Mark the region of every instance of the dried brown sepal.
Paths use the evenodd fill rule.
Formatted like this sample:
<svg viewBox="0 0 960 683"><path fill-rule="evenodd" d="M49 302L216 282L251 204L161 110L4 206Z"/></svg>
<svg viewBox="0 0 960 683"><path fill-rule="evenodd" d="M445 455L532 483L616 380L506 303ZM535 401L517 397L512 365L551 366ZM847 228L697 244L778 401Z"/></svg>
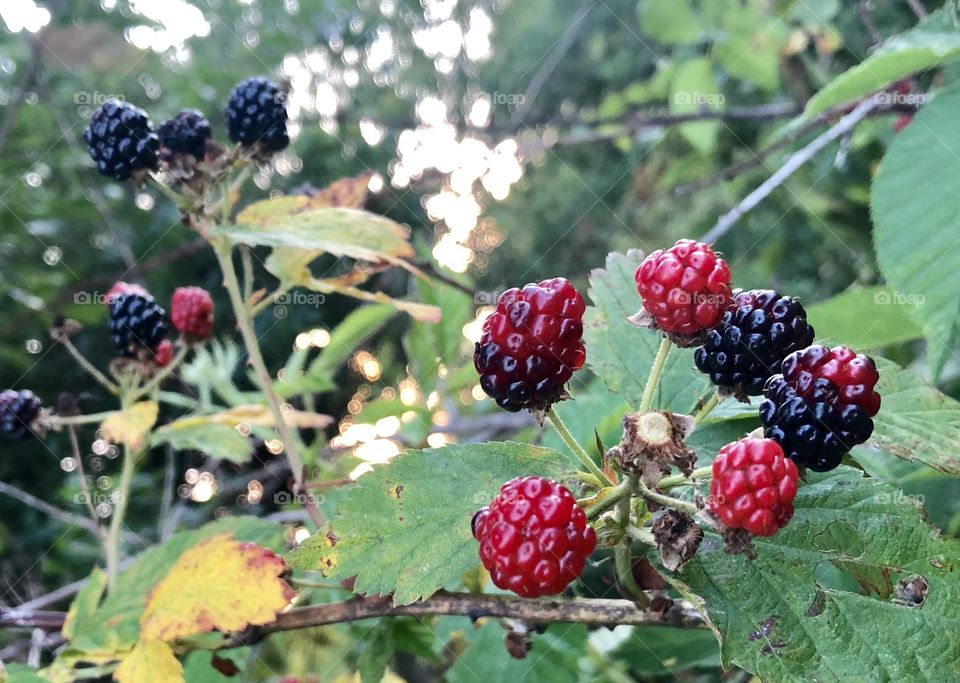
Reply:
<svg viewBox="0 0 960 683"><path fill-rule="evenodd" d="M571 400L572 398L571 394L564 387L560 393L551 403L544 407L533 408L529 408L529 411L537 422L539 426L543 426L545 420L550 409L556 403L567 400Z"/></svg>
<svg viewBox="0 0 960 683"><path fill-rule="evenodd" d="M757 558L755 546L753 544L753 537L750 533L743 529L724 528L721 533L724 540L726 554L742 554L752 560Z"/></svg>
<svg viewBox="0 0 960 683"><path fill-rule="evenodd" d="M750 403L750 398L744 391L742 387L734 387L723 385L717 387L717 392L720 400L732 397L740 403Z"/></svg>
<svg viewBox="0 0 960 683"><path fill-rule="evenodd" d="M49 331L51 338L58 341L69 338L80 332L83 328L82 324L73 319L67 318L61 315L57 315L54 319Z"/></svg>
<svg viewBox="0 0 960 683"><path fill-rule="evenodd" d="M646 413L627 414L623 420L623 436L616 455L624 471L639 472L645 484L652 487L665 475L671 471L671 467L677 467L685 474L692 472L696 463L696 453L685 445L685 439L693 432L695 425L692 417L663 411L651 411Z"/></svg>
<svg viewBox="0 0 960 683"><path fill-rule="evenodd" d="M665 590L670 587L666 580L646 557L636 556L633 561L632 567L632 571L634 578L639 586L644 590Z"/></svg>
<svg viewBox="0 0 960 683"><path fill-rule="evenodd" d="M504 640L507 651L513 659L525 659L532 648L532 642L530 632L526 630L509 630Z"/></svg>
<svg viewBox="0 0 960 683"><path fill-rule="evenodd" d="M690 515L671 509L666 509L659 513L654 522L652 530L663 565L668 571L679 571L696 553L703 539L703 531Z"/></svg>

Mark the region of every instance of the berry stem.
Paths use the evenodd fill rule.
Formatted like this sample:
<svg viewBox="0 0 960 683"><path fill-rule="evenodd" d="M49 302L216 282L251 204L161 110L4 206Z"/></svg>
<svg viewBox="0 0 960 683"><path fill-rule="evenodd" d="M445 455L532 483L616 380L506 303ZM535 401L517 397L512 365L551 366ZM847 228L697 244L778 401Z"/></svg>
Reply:
<svg viewBox="0 0 960 683"><path fill-rule="evenodd" d="M631 524L626 529L626 534L635 540L651 546L656 546L656 542L655 538L650 530L646 528L642 528Z"/></svg>
<svg viewBox="0 0 960 683"><path fill-rule="evenodd" d="M645 607L650 604L650 598L637 583L633 574L632 559L632 540L626 533L615 548L615 567L618 581L623 589L630 594L638 605ZM626 495L617 504L617 519L625 531L630 525L630 515L632 496ZM622 485L628 494L636 491L640 481L639 473L631 473Z"/></svg>
<svg viewBox="0 0 960 683"><path fill-rule="evenodd" d="M714 392L710 397L693 416L695 425L699 425L719 404L720 400L718 392Z"/></svg>
<svg viewBox="0 0 960 683"><path fill-rule="evenodd" d="M114 415L118 411L105 411L105 412L67 416L53 415L47 416L44 421L50 426L67 426L82 425L102 422L106 419Z"/></svg>
<svg viewBox="0 0 960 683"><path fill-rule="evenodd" d="M672 348L672 343L670 339L665 336L661 341L652 367L645 386L638 413L644 413L650 410L652 404L655 391L658 385L667 359Z"/></svg>
<svg viewBox="0 0 960 683"><path fill-rule="evenodd" d="M111 393L117 396L120 392L120 387L109 379L88 360L82 354L73 344L68 336L62 334L58 340L82 368L95 380Z"/></svg>
<svg viewBox="0 0 960 683"><path fill-rule="evenodd" d="M708 478L712 476L712 465L693 470L689 476L681 474L667 476L660 480L657 485L660 490L667 490L680 486L691 484L694 480Z"/></svg>
<svg viewBox="0 0 960 683"><path fill-rule="evenodd" d="M173 202L180 210L188 207L191 203L188 199L160 180L155 176L151 174L149 177L151 183L160 193Z"/></svg>
<svg viewBox="0 0 960 683"><path fill-rule="evenodd" d="M76 471L86 507L96 529L99 539L104 545L104 551L106 554L106 547L107 537L103 529L100 525L100 519L93 504L93 499L89 484L86 478L83 462L75 427L71 425L68 427L68 431L73 457L76 463Z"/></svg>
<svg viewBox="0 0 960 683"><path fill-rule="evenodd" d="M639 495L646 499L671 508L693 515L699 514L700 510L694 503L682 500L666 495L654 491L645 485L639 478L637 481L637 488Z"/></svg>
<svg viewBox="0 0 960 683"><path fill-rule="evenodd" d="M604 513L619 503L623 498L632 492L626 480L615 487L607 487L612 489L608 494L594 504L585 509L588 519L593 520L597 518Z"/></svg>
<svg viewBox="0 0 960 683"><path fill-rule="evenodd" d="M233 261L229 243L214 244L214 250L224 276L224 284L228 291L236 319L249 356L267 400L292 470L296 489L299 492L303 483L304 469L303 463L299 450L299 441L285 421L280 401L275 392L270 374L262 355L253 325L243 298Z"/></svg>
<svg viewBox="0 0 960 683"><path fill-rule="evenodd" d="M573 452L577 458L587 469L592 474L598 478L601 482L605 481L609 481L607 477L586 451L577 442L555 410L551 405L546 414L561 438L565 443Z"/></svg>
<svg viewBox="0 0 960 683"><path fill-rule="evenodd" d="M150 381L134 391L129 400L133 402L144 396L148 395L155 389L181 365L189 352L189 346L183 344L177 354L168 365L161 369Z"/></svg>
<svg viewBox="0 0 960 683"><path fill-rule="evenodd" d="M137 459L141 453L124 446L123 450L121 476L119 487L115 493L115 505L111 519L106 545L106 554L108 589L111 594L115 591L118 577L121 551L120 547L125 515Z"/></svg>

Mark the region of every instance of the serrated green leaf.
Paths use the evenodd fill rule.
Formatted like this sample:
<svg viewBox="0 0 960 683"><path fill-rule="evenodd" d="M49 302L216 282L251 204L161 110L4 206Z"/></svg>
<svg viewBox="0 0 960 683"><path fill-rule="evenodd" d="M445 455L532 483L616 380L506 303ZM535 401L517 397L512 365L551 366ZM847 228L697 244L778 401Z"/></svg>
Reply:
<svg viewBox="0 0 960 683"><path fill-rule="evenodd" d="M202 416L178 420L154 432L152 442L153 446L167 444L178 450L197 450L213 458L239 463L247 462L252 454L252 446L249 439L234 428L227 425L208 421Z"/></svg>
<svg viewBox="0 0 960 683"><path fill-rule="evenodd" d="M736 664L767 680L885 680L940 681L960 677L960 642L952 636L960 626L960 543L942 538L924 521L919 504L894 488L864 478L859 470L843 467L826 474L809 474L795 501L796 514L790 524L774 537L756 539L757 560L726 554L719 536L708 532L696 558L686 566L679 578L683 587L703 597L711 621L722 641L723 662ZM922 575L930 587L921 607L895 603L900 583Z"/></svg>
<svg viewBox="0 0 960 683"><path fill-rule="evenodd" d="M960 213L960 117L955 116L960 106L960 86L943 91L916 115L912 124L895 137L873 182L871 209L874 223L874 242L878 263L890 288L916 304L907 310L922 327L927 339L932 378L936 381L953 349L960 312L960 268L956 268L957 218Z"/></svg>
<svg viewBox="0 0 960 683"><path fill-rule="evenodd" d="M718 668L720 664L720 654L717 639L711 631L704 629L683 630L666 626L644 626L634 628L630 636L611 653L612 658L627 665L631 674L642 680L654 677L668 676L672 679L679 678L678 674L691 669Z"/></svg>
<svg viewBox="0 0 960 683"><path fill-rule="evenodd" d="M916 305L914 300L902 297L883 286L851 289L830 299L806 307L808 321L813 325L819 338L826 338L836 343L845 344L855 348L870 349L920 338L923 334L922 329L912 318L909 309Z"/></svg>
<svg viewBox="0 0 960 683"><path fill-rule="evenodd" d="M423 451L409 451L360 478L344 499L332 524L336 542L323 533L316 534L286 557L292 567L307 570L322 570L329 578L342 579L356 576L354 591L363 594L394 594L394 604L406 604L425 598L478 563L476 542L471 533L471 518L478 509L493 500L502 485L517 476L536 475L559 479L569 470L566 457L552 450L512 442L447 446Z"/></svg>
<svg viewBox="0 0 960 683"><path fill-rule="evenodd" d="M380 620L361 640L363 647L358 660L358 669L362 683L380 683L385 675L388 665L394 654L393 629L391 620Z"/></svg>
<svg viewBox="0 0 960 683"><path fill-rule="evenodd" d="M638 250L632 250L626 254L612 253L608 255L604 269L591 271L589 296L594 305L587 308L584 320L584 338L587 351L587 362L610 390L623 396L634 408L638 407L646 381L660 342L660 334L650 330L639 329L625 319L640 310L642 302L634 281L634 272L644 257ZM676 412L690 412L699 398L703 396L711 386L707 378L693 370L692 349L673 349L664 369L659 387L654 399L654 406Z"/></svg>
<svg viewBox="0 0 960 683"><path fill-rule="evenodd" d="M301 212L269 225L245 224L224 226L215 230L214 234L226 237L235 243L251 246L292 247L301 249L322 251L338 256L343 256L375 262L410 257L414 255L407 230L393 221L363 210L344 208L321 208Z"/></svg>
<svg viewBox="0 0 960 683"><path fill-rule="evenodd" d="M504 642L505 630L496 621L487 621L479 630L467 632L467 637L471 644L455 662L446 675L448 683L475 683L479 681L541 681L553 683L575 683L578 679L578 661L585 651L587 635L586 627L582 625L553 624L542 634L532 634L532 647L525 659L515 659L507 654Z"/></svg>
<svg viewBox="0 0 960 683"><path fill-rule="evenodd" d="M914 373L882 358L876 359L881 378L876 388L882 399L881 409L874 419L874 432L870 442L883 450L906 460L920 462L940 471L960 475L960 403L929 385Z"/></svg>
<svg viewBox="0 0 960 683"><path fill-rule="evenodd" d="M805 117L812 117L833 107L881 90L911 74L932 68L960 58L960 34L956 30L949 8L944 8L931 14L917 26L888 40L868 57L833 80L808 101L804 113Z"/></svg>

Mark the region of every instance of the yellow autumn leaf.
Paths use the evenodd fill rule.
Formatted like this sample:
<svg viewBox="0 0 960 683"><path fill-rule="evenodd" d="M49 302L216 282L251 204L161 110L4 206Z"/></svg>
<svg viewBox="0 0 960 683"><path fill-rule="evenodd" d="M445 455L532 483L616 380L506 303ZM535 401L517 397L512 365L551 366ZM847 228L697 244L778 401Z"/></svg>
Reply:
<svg viewBox="0 0 960 683"><path fill-rule="evenodd" d="M121 411L114 413L101 424L101 431L104 438L113 443L122 443L135 450L139 450L145 445L146 437L156 422L159 408L157 403L153 401L144 401L135 404Z"/></svg>
<svg viewBox="0 0 960 683"><path fill-rule="evenodd" d="M272 412L266 405L246 404L208 415L188 416L177 420L164 427L165 431L208 424L218 424L236 428L242 425L264 427L275 427L275 422ZM283 412L286 424L291 427L306 429L324 429L333 422L333 418L327 415L285 408Z"/></svg>
<svg viewBox="0 0 960 683"><path fill-rule="evenodd" d="M183 669L180 663L167 643L160 641L147 642L141 641L136 646L122 661L114 673L115 680L119 683L183 683L184 679Z"/></svg>
<svg viewBox="0 0 960 683"><path fill-rule="evenodd" d="M286 569L285 560L271 550L252 543L237 541L230 533L218 535L196 545L182 554L166 576L154 587L140 621L142 639L172 641L178 638L210 631L233 632L240 631L251 625L264 625L274 621L277 613L287 606L295 593L280 576Z"/></svg>

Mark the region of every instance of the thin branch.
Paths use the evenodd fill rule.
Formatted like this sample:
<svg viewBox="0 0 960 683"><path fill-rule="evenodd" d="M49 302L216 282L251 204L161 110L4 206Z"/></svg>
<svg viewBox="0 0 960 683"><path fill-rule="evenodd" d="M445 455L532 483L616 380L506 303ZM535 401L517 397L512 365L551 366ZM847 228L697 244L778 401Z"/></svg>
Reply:
<svg viewBox="0 0 960 683"><path fill-rule="evenodd" d="M925 19L928 15L926 10L923 6L920 0L906 0L907 4L919 20Z"/></svg>
<svg viewBox="0 0 960 683"><path fill-rule="evenodd" d="M95 524L98 531L98 536L103 542L105 539L105 534L103 529L100 524L100 519L93 504L93 496L88 482L86 476L83 464L83 456L80 449L76 429L73 425L68 425L67 429L74 459L76 463L78 477L84 498L84 502L88 511L91 521Z"/></svg>
<svg viewBox="0 0 960 683"><path fill-rule="evenodd" d="M58 521L81 528L89 532L99 539L100 535L100 526L85 517L63 510L5 482L0 481L0 493L8 496L27 506L37 510Z"/></svg>
<svg viewBox="0 0 960 683"><path fill-rule="evenodd" d="M786 163L731 210L720 218L711 230L703 236L702 241L709 243L715 242L728 232L743 216L754 208L795 173L800 168L835 140L845 135L880 105L880 98L870 97L862 102L830 128L807 145L789 157Z"/></svg>

